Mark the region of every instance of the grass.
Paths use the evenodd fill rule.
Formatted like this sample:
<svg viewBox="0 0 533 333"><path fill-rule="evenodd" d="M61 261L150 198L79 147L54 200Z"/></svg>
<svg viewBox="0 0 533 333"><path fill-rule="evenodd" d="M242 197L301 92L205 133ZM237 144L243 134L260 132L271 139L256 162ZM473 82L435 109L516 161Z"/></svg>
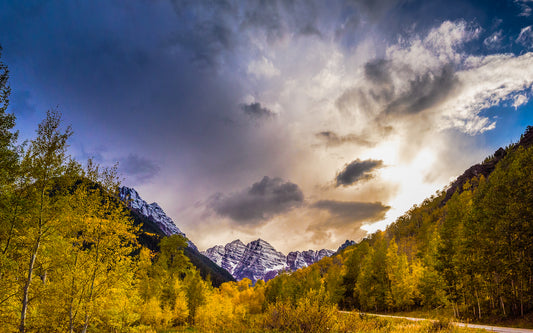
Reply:
<svg viewBox="0 0 533 333"><path fill-rule="evenodd" d="M331 328L323 328L315 332L305 332L308 333L321 333L325 332L348 333L405 333L436 333L443 332L455 333L478 332L485 332L484 330L455 327L450 320L424 321L415 322L403 319L377 317L369 315L360 315L357 313L339 313L336 326ZM157 331L157 333L204 333L211 332L192 327L188 327L172 330L167 330ZM267 333L289 333L288 331L270 330L259 327L243 327L237 332L256 333L264 332ZM226 330L220 328L215 332L223 332Z"/></svg>
<svg viewBox="0 0 533 333"><path fill-rule="evenodd" d="M507 327L533 329L533 313L529 313L523 318L504 319L495 317L486 317L479 320L469 320L453 319L453 310L449 308L437 308L439 309L409 311L386 313L388 315L410 317L443 320L450 318L454 321L466 323L483 325Z"/></svg>

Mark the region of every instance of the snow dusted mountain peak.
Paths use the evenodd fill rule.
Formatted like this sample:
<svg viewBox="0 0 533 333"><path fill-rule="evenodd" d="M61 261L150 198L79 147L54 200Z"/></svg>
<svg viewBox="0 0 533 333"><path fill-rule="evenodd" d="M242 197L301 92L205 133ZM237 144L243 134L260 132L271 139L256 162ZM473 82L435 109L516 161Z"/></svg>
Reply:
<svg viewBox="0 0 533 333"><path fill-rule="evenodd" d="M144 200L143 200L135 189L123 186L119 190L120 199L123 201L132 209L143 215L152 221L157 225L164 235L168 236L176 234L182 235L183 237L187 237L175 224L171 218L167 216L161 207L155 202L149 204ZM196 249L196 246L192 242L188 241L190 247Z"/></svg>
<svg viewBox="0 0 533 333"><path fill-rule="evenodd" d="M238 240L235 240L227 244L226 246L230 245L239 246L241 245L244 246L246 245L239 239L236 239Z"/></svg>
<svg viewBox="0 0 533 333"><path fill-rule="evenodd" d="M256 249L260 249L265 248L271 250L269 249L275 250L273 246L271 244L260 238L258 239L253 241L249 243L248 243L247 247Z"/></svg>
<svg viewBox="0 0 533 333"><path fill-rule="evenodd" d="M251 279L254 283L260 279L266 281L276 276L280 271L287 270L293 271L310 265L318 261L324 257L332 255L334 252L330 250L325 250L315 251L311 250L300 252L290 252L288 256L278 251L269 243L260 238L245 245L239 240L232 241L224 246L218 245L206 250L203 254L225 269L238 280L245 278Z"/></svg>

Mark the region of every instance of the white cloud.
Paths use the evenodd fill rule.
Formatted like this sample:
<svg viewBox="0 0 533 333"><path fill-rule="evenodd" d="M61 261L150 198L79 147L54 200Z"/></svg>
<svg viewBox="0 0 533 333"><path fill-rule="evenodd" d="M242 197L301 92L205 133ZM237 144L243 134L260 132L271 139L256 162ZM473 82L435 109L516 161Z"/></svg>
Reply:
<svg viewBox="0 0 533 333"><path fill-rule="evenodd" d="M533 1L531 0L515 0L514 2L520 7L521 11L519 15L519 16L528 17L531 15L532 11L532 10L531 6L533 5Z"/></svg>
<svg viewBox="0 0 533 333"><path fill-rule="evenodd" d="M480 29L469 25L465 21L452 22L446 21L439 27L432 29L425 38L414 36L408 40L401 40L396 44L387 48L385 60L366 63L367 75L359 81L339 98L338 104L342 109L371 114L381 122L397 123L399 117L409 117L411 122L422 118L426 127L432 127L437 130L456 129L468 134L473 135L495 128L495 122L482 115L483 110L515 98L516 94L530 89L533 82L533 52L517 56L510 54L501 54L482 57L470 56L462 51L465 43L479 36ZM525 29L520 35L524 37L529 28Z"/></svg>
<svg viewBox="0 0 533 333"><path fill-rule="evenodd" d="M499 105L505 101L514 99L516 93L530 90L533 83L533 53L530 52L517 57L509 54L497 55L482 57L468 57L464 63L465 69L456 73L462 86L453 97L447 100L441 109L444 122L442 128L454 127L472 135L494 128L495 124L487 118L479 114L484 110L490 107Z"/></svg>
<svg viewBox="0 0 533 333"><path fill-rule="evenodd" d="M533 30L531 24L530 26L524 27L521 31L516 39L516 42L522 45L527 48L531 48L533 45Z"/></svg>
<svg viewBox="0 0 533 333"><path fill-rule="evenodd" d="M264 77L269 78L280 75L280 71L274 65L270 60L263 56L259 59L251 61L248 65L247 70L248 74L254 75L258 78Z"/></svg>
<svg viewBox="0 0 533 333"><path fill-rule="evenodd" d="M527 103L529 99L528 98L525 94L517 94L514 98L514 100L512 106L516 109L520 106L521 106Z"/></svg>
<svg viewBox="0 0 533 333"><path fill-rule="evenodd" d="M486 47L490 49L497 49L501 47L502 46L503 38L503 31L499 30L488 37L484 39L483 44Z"/></svg>

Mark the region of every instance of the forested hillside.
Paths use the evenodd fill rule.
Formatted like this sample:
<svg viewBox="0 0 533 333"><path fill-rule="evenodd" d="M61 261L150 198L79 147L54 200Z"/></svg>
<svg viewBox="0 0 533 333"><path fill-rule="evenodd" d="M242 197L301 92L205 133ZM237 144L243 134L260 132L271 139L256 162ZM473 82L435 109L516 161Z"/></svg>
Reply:
<svg viewBox="0 0 533 333"><path fill-rule="evenodd" d="M457 318L483 320L522 317L533 311L533 149L531 145L533 127L528 127L520 142L500 150L481 164L471 168L448 187L455 190L453 194L444 190L413 207L385 230L371 235L355 245L349 247L334 257L291 275L275 279L267 285L267 294L271 300L281 297L296 297L323 285L332 303L337 303L341 308L375 312L400 311L449 307Z"/></svg>
<svg viewBox="0 0 533 333"><path fill-rule="evenodd" d="M118 176L115 168L102 168L90 160L83 164L68 156L68 141L72 134L71 129L62 125L60 112L51 110L39 125L34 139L24 144L18 143L14 116L7 112L9 93L7 68L0 63L0 327L2 331L37 332L145 332L192 327L202 332L236 332L259 331L292 332L325 332L391 331L390 324L353 315L339 314L338 309L385 312L389 311L440 308L451 308L457 318L486 320L528 316L533 310L533 150L530 145L533 130L530 126L519 144L510 146L481 165L491 165L491 172L475 174L449 186L456 189L450 197L444 190L411 209L383 232L378 232L330 257L292 273L283 273L266 283L260 280L253 286L250 280L223 283L217 288L213 287L208 275L203 277L187 256L187 240L179 235L164 237L149 232L147 224L144 233L139 233L142 221L136 219L118 198ZM428 323L415 328L420 331L450 329L449 325ZM404 326L406 332L415 330L414 326Z"/></svg>
<svg viewBox="0 0 533 333"><path fill-rule="evenodd" d="M6 111L9 103L8 69L0 62L0 332L113 331L130 329L145 330L169 323L174 326L194 321L195 311L202 302L204 292L212 287L210 281L206 281L184 253L187 243L183 237L177 235L163 238L140 232L141 221L134 221L130 212L118 197L118 175L115 168L102 168L89 160L83 165L68 155L68 141L72 134L70 127L63 126L60 113L54 110L48 111L45 118L39 125L34 139L21 145L14 130L15 117Z"/></svg>

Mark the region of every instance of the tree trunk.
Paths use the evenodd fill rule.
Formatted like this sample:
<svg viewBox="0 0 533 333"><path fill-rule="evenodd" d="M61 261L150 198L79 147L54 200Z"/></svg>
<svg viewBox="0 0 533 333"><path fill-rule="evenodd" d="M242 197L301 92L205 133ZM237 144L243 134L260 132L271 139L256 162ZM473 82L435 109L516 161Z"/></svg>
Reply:
<svg viewBox="0 0 533 333"><path fill-rule="evenodd" d="M27 279L23 289L23 294L21 314L21 319L19 329L21 333L25 333L25 326L26 316L28 304L29 294L29 290L32 280L33 271L38 251L40 246L41 238L43 234L43 212L44 206L45 184L41 187L38 226L38 234L36 242L30 260ZM45 175L43 183L46 183L47 178L45 173Z"/></svg>
<svg viewBox="0 0 533 333"><path fill-rule="evenodd" d="M69 333L73 333L74 318L73 309L74 297L75 279L73 275L71 282L71 291L69 309ZM76 250L76 254L74 264L74 269L75 271L76 267L78 257L78 253Z"/></svg>
<svg viewBox="0 0 533 333"><path fill-rule="evenodd" d="M93 271L89 293L89 297L88 302L91 303L93 295L94 289L94 284L98 267L99 253L99 249L100 235L98 235L96 246L95 266ZM87 309L85 312L85 321L82 333L86 333L87 331L88 326L89 322L89 315Z"/></svg>
<svg viewBox="0 0 533 333"><path fill-rule="evenodd" d="M478 308L478 316L480 320L482 318L481 313L480 301L479 300L478 291L476 290L475 294L476 296Z"/></svg>
<svg viewBox="0 0 533 333"><path fill-rule="evenodd" d="M3 254L5 254L6 253L9 247L12 237L15 225L15 222L17 214L18 204L16 204L14 211L10 229L7 241L6 242L5 249L4 247Z"/></svg>
<svg viewBox="0 0 533 333"><path fill-rule="evenodd" d="M19 329L20 332L23 333L25 332L25 323L28 304L29 294L29 289L32 281L32 277L34 266L36 259L38 250L40 245L40 241L41 235L39 234L31 256L29 266L27 279L23 291L22 307L21 314L21 319Z"/></svg>

